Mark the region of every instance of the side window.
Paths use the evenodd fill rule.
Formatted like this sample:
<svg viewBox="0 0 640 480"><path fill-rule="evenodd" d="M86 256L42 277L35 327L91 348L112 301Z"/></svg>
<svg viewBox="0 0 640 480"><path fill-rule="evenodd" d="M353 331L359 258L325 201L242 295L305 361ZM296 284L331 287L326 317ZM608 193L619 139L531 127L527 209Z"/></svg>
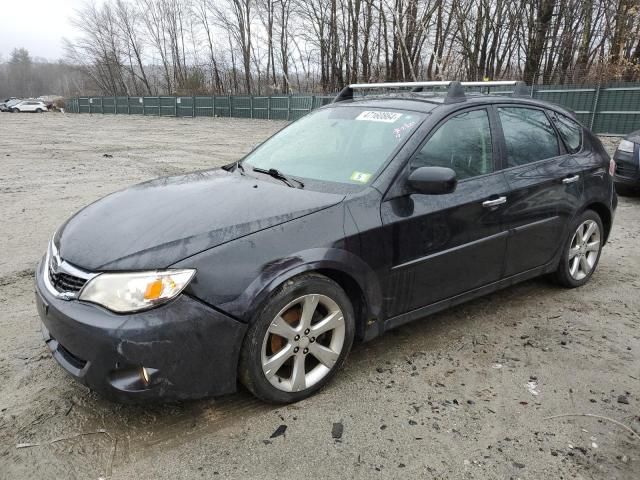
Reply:
<svg viewBox="0 0 640 480"><path fill-rule="evenodd" d="M582 127L574 121L563 115L554 113L552 118L557 129L564 142L568 152L573 154L578 152L582 146Z"/></svg>
<svg viewBox="0 0 640 480"><path fill-rule="evenodd" d="M535 109L519 107L499 107L498 111L505 139L506 147L507 167L513 167L554 157L559 155L558 139L552 126L544 112Z"/></svg>
<svg viewBox="0 0 640 480"><path fill-rule="evenodd" d="M493 172L492 141L488 112L484 109L466 112L458 115L448 120L438 129L411 161L410 170L425 166L437 166L450 168L455 171L459 180Z"/></svg>

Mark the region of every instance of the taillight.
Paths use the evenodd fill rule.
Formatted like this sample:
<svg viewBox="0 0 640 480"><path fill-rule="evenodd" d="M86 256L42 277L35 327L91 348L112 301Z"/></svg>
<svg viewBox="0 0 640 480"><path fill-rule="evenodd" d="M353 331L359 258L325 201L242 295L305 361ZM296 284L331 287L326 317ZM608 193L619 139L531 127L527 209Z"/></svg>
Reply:
<svg viewBox="0 0 640 480"><path fill-rule="evenodd" d="M609 173L612 177L615 174L616 164L614 160L612 159L610 159L609 168Z"/></svg>

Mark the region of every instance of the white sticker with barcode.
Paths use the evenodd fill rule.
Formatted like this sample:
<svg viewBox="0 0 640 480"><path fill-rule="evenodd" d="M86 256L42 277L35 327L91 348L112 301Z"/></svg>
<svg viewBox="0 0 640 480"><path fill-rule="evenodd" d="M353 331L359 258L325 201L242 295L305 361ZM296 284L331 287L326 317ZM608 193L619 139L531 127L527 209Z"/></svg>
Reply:
<svg viewBox="0 0 640 480"><path fill-rule="evenodd" d="M365 121L371 121L389 123L393 123L402 117L402 113L383 111L364 111L359 114L356 120Z"/></svg>

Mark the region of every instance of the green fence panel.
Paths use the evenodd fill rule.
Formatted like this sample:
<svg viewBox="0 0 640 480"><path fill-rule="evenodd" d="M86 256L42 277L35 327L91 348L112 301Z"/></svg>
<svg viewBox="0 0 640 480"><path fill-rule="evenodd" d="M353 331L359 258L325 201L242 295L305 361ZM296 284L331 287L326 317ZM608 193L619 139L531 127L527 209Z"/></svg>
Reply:
<svg viewBox="0 0 640 480"><path fill-rule="evenodd" d="M215 103L214 108L214 116L219 117L232 117L232 103L233 105L232 97L228 96L218 96L213 98Z"/></svg>
<svg viewBox="0 0 640 480"><path fill-rule="evenodd" d="M290 101L289 116L288 120L296 120L302 117L308 113L313 109L313 97L306 96L304 97L292 96L288 98Z"/></svg>
<svg viewBox="0 0 640 480"><path fill-rule="evenodd" d="M128 108L128 97L124 96L118 96L120 97L116 97L115 102L116 112L114 113L121 114L127 114L129 113Z"/></svg>
<svg viewBox="0 0 640 480"><path fill-rule="evenodd" d="M208 96L195 96L195 116L203 116L210 117L214 116L214 97Z"/></svg>
<svg viewBox="0 0 640 480"><path fill-rule="evenodd" d="M275 120L289 120L289 107L290 97L286 96L271 96L270 99L270 119Z"/></svg>
<svg viewBox="0 0 640 480"><path fill-rule="evenodd" d="M107 114L115 114L116 112L116 101L115 97L102 97L101 100L102 100L101 105L102 103L102 113Z"/></svg>
<svg viewBox="0 0 640 480"><path fill-rule="evenodd" d="M160 97L143 97L143 114L145 115L160 116Z"/></svg>
<svg viewBox="0 0 640 480"><path fill-rule="evenodd" d="M252 118L259 119L270 119L270 107L271 103L270 101L270 97L253 97L252 102Z"/></svg>
<svg viewBox="0 0 640 480"><path fill-rule="evenodd" d="M595 133L626 133L640 129L640 87L609 87L600 89L596 113L592 128Z"/></svg>
<svg viewBox="0 0 640 480"><path fill-rule="evenodd" d="M78 100L78 113L90 113L89 109L90 107L89 102L89 98L87 97L80 97L76 100Z"/></svg>
<svg viewBox="0 0 640 480"><path fill-rule="evenodd" d="M78 113L78 99L76 98L72 98L70 99L66 99L64 104L64 108L66 112L73 113Z"/></svg>
<svg viewBox="0 0 640 480"><path fill-rule="evenodd" d="M195 116L194 107L194 97L190 96L181 96L176 98L175 102L176 108L176 116L183 117L191 117Z"/></svg>
<svg viewBox="0 0 640 480"><path fill-rule="evenodd" d="M252 98L248 96L234 96L230 98L231 104L231 112L230 116L234 117L243 118L252 118Z"/></svg>
<svg viewBox="0 0 640 480"><path fill-rule="evenodd" d="M66 100L67 111L78 113L117 114L137 114L158 116L199 117L231 117L293 121L298 119L315 109L331 103L335 96L313 96L296 94L288 96L190 96L78 97ZM619 83L603 86L596 85L572 86L536 86L531 89L531 97L561 105L574 111L581 122L598 134L625 134L631 131L640 129L640 83ZM511 92L503 87L487 92L491 94L507 94ZM487 89L475 89L483 91Z"/></svg>
<svg viewBox="0 0 640 480"><path fill-rule="evenodd" d="M143 97L135 96L137 97L128 97L128 114L143 114Z"/></svg>
<svg viewBox="0 0 640 480"><path fill-rule="evenodd" d="M171 96L160 96L159 99L160 110L159 115L164 116L177 116L177 97Z"/></svg>

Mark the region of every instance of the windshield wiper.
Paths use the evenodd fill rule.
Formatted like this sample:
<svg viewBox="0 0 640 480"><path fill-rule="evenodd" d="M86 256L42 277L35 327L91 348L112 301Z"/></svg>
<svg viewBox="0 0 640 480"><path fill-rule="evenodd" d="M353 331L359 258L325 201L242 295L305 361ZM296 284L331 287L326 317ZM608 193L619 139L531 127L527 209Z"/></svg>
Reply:
<svg viewBox="0 0 640 480"><path fill-rule="evenodd" d="M278 179L282 181L290 187L295 188L291 182L292 180L298 184L300 188L304 188L304 183L294 178L288 177L278 170L274 168L266 169L261 168L257 167L253 167L252 171L259 173L263 173L269 175L274 178Z"/></svg>

